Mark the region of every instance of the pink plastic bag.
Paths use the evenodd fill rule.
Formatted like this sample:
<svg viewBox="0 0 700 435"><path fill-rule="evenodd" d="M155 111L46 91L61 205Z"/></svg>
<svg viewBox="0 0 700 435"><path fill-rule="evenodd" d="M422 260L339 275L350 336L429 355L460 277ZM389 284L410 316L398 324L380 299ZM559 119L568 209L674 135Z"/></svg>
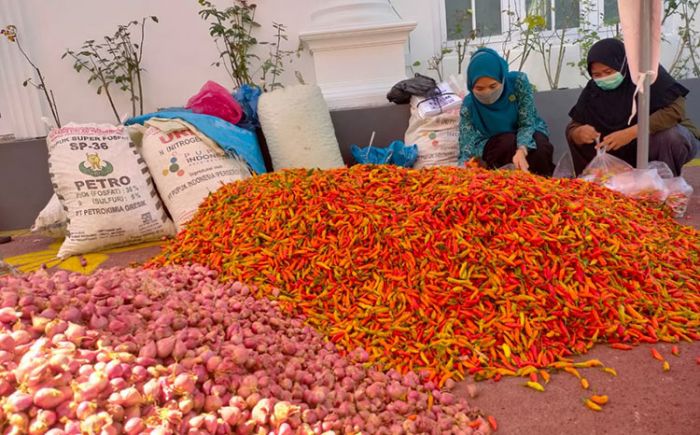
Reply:
<svg viewBox="0 0 700 435"><path fill-rule="evenodd" d="M212 81L207 81L203 86L198 93L191 97L184 108L191 109L194 113L210 115L220 118L233 124L237 124L241 119L243 115L243 111L240 105L224 87Z"/></svg>

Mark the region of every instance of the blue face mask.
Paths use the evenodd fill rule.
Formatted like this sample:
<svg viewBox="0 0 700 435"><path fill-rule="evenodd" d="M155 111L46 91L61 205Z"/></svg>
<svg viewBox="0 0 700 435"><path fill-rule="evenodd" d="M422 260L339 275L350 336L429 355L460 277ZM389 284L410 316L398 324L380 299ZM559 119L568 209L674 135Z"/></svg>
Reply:
<svg viewBox="0 0 700 435"><path fill-rule="evenodd" d="M619 87L624 80L624 76L619 72L615 72L615 73L599 79L595 79L596 85L603 90L613 90Z"/></svg>

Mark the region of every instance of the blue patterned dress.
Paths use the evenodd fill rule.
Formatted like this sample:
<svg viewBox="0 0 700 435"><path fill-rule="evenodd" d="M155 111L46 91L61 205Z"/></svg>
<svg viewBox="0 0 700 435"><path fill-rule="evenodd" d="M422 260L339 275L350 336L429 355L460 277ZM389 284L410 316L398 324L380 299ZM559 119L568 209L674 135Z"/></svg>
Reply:
<svg viewBox="0 0 700 435"><path fill-rule="evenodd" d="M533 89L525 73L515 72L517 76L513 93L508 97L512 104L518 104L518 128L516 133L518 146L525 146L529 149L536 149L536 144L533 136L535 132L540 132L549 137L549 131L547 125L540 117L535 107ZM461 164L473 157L482 157L485 145L489 138L474 127L468 107L463 103L461 110L461 116L459 130L459 137L460 153L459 160Z"/></svg>

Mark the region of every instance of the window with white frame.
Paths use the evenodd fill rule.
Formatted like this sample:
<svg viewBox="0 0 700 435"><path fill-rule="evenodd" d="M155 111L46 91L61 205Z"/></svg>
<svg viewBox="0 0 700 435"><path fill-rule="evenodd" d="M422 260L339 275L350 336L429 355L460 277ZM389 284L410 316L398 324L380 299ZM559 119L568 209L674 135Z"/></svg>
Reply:
<svg viewBox="0 0 700 435"><path fill-rule="evenodd" d="M552 30L557 30L578 28L580 23L580 0L526 0L525 5L525 9L528 15L537 15L545 18L545 28Z"/></svg>
<svg viewBox="0 0 700 435"><path fill-rule="evenodd" d="M603 8L604 8L603 14L603 18L604 24L609 25L619 23L619 13L617 4L617 0L604 0Z"/></svg>
<svg viewBox="0 0 700 435"><path fill-rule="evenodd" d="M473 34L479 37L485 37L503 34L501 15L502 9L500 0L444 0L447 35L447 40L459 40Z"/></svg>
<svg viewBox="0 0 700 435"><path fill-rule="evenodd" d="M581 14L586 13L587 7L592 5L592 11L595 16L599 11L604 25L611 25L619 22L619 15L617 7L617 0L441 0L444 6L446 35L447 41L459 40L469 36L482 37L491 37L505 33L508 20L503 20L502 17L509 12L520 19L528 15L539 15L545 19L545 28L551 30L574 29L581 25Z"/></svg>

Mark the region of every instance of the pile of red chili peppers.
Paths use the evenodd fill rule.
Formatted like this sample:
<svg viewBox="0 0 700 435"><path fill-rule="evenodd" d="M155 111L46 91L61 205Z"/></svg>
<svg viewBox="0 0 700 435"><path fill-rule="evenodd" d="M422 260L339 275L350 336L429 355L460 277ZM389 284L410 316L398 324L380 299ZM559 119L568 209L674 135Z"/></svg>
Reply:
<svg viewBox="0 0 700 435"><path fill-rule="evenodd" d="M310 323L343 349L366 348L373 364L386 369L428 371L439 384L471 374L482 378L530 374L538 369L569 366L572 355L585 353L596 343L636 344L642 342L700 340L700 232L677 224L663 211L649 207L591 183L574 180L550 180L515 171L489 171L478 169L438 168L418 171L389 166L359 166L329 171L295 170L273 173L225 186L208 198L190 224L150 265L200 263L221 272L222 278L257 284L259 295L278 298L287 309L304 314Z"/></svg>

